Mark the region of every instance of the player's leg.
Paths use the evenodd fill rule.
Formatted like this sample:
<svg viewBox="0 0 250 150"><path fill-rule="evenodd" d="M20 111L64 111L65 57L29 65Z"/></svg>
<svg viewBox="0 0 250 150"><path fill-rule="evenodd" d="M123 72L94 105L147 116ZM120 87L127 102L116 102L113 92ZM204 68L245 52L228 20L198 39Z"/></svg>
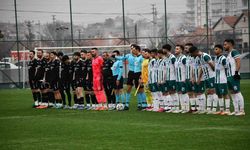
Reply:
<svg viewBox="0 0 250 150"><path fill-rule="evenodd" d="M132 86L135 84L133 84L134 76L134 72L130 71L128 72L127 87L125 98L126 99L125 102L126 100L125 104L126 102L124 110L128 110L129 108L130 101L131 95Z"/></svg>
<svg viewBox="0 0 250 150"><path fill-rule="evenodd" d="M179 93L181 93L181 87L180 82L176 82L176 92L172 94L171 95L171 96L173 100L174 108L173 113L179 113L180 111L180 100Z"/></svg>
<svg viewBox="0 0 250 150"><path fill-rule="evenodd" d="M110 91L110 98L111 106L113 110L116 108L116 99L114 91L114 87L113 80L114 80L112 77L111 82L110 81L108 82ZM122 89L123 87L123 78L122 80Z"/></svg>
<svg viewBox="0 0 250 150"><path fill-rule="evenodd" d="M108 83L109 77L104 77L103 80L103 85L105 93L107 98L108 108L111 108L112 104L111 106L111 94L112 90L111 92L110 89L108 88L110 88Z"/></svg>
<svg viewBox="0 0 250 150"><path fill-rule="evenodd" d="M149 88L151 92L153 101L153 105L152 103L153 106L152 111L158 111L159 109L159 102L158 93L157 95L158 88L157 83L151 83L150 85L149 83ZM150 109L149 111L151 111Z"/></svg>
<svg viewBox="0 0 250 150"><path fill-rule="evenodd" d="M181 95L180 100L181 100L183 104L182 109L182 113L186 113L189 112L190 106L189 96L188 95L186 89L186 85L183 81L181 84L182 89L181 87L181 93L180 97Z"/></svg>
<svg viewBox="0 0 250 150"><path fill-rule="evenodd" d="M190 101L191 108L189 112L195 112L196 110L196 99L194 90L194 86L192 82L191 81L187 79L186 81L187 91Z"/></svg>
<svg viewBox="0 0 250 150"><path fill-rule="evenodd" d="M66 103L66 96L64 92L65 91L65 87L66 85L64 84L66 83L60 80L59 83L59 90L62 100L63 105L65 109L67 108Z"/></svg>
<svg viewBox="0 0 250 150"><path fill-rule="evenodd" d="M71 109L71 96L70 87L70 83L68 82L66 83L65 84L65 89L64 89L66 93L67 96L68 106L67 108Z"/></svg>
<svg viewBox="0 0 250 150"><path fill-rule="evenodd" d="M29 83L31 90L33 98L33 108L37 107L38 105L38 98L36 92L35 86L34 83L35 85L34 81L29 81Z"/></svg>
<svg viewBox="0 0 250 150"><path fill-rule="evenodd" d="M152 95L148 85L145 85L144 89L145 88L146 99L147 105L147 109L151 109L152 107Z"/></svg>
<svg viewBox="0 0 250 150"><path fill-rule="evenodd" d="M199 109L198 113L201 114L207 113L206 112L206 102L205 87L205 83L206 82L202 81L197 85L197 90L196 88L198 95L199 93L199 98L200 102L199 105Z"/></svg>
<svg viewBox="0 0 250 150"><path fill-rule="evenodd" d="M164 111L169 112L171 111L172 105L172 99L170 95L170 91L173 89L170 89L169 85L170 84L166 82L166 84L165 82L163 86L164 92L163 94L164 98Z"/></svg>
<svg viewBox="0 0 250 150"><path fill-rule="evenodd" d="M93 91L92 88L92 83L91 85L90 81L86 80L84 86L83 87L85 96L86 104L86 108L84 109L91 110L91 95Z"/></svg>
<svg viewBox="0 0 250 150"><path fill-rule="evenodd" d="M215 79L213 78L209 78L211 79L207 79L205 82L206 87L207 91L207 110L205 111L210 112L211 112L212 106L213 101L218 101L216 100L217 96L215 96L215 89L214 85Z"/></svg>

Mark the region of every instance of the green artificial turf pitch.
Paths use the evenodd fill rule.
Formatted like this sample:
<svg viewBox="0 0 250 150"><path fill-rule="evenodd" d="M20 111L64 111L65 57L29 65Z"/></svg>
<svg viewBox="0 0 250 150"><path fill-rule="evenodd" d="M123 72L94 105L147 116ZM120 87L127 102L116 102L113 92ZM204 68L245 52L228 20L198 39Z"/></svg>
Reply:
<svg viewBox="0 0 250 150"><path fill-rule="evenodd" d="M13 89L9 90L1 89L0 94L0 149L21 149L25 150L32 149L40 149L67 150L71 149L75 150L80 149L122 149L126 150L143 149L149 149L153 150L162 149L186 149L195 150L212 149L227 150L234 149L239 150L250 149L250 80L241 80L241 86L242 92L245 99L245 106L246 116L237 117L233 116L200 115L188 114L173 114L150 112L140 112L136 111L136 98L132 97L131 109L125 112L109 111L95 112L97 111L61 110L51 109L39 110L31 108L32 102L31 90L27 89Z"/></svg>

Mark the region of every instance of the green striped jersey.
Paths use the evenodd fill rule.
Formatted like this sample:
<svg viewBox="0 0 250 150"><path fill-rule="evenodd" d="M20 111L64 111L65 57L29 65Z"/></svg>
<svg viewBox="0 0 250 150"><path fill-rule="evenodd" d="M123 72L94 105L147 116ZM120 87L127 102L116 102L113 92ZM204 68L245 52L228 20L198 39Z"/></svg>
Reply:
<svg viewBox="0 0 250 150"><path fill-rule="evenodd" d="M172 54L170 54L167 60L166 75L166 80L169 81L176 80L175 73L175 68L174 64L175 66L176 57Z"/></svg>
<svg viewBox="0 0 250 150"><path fill-rule="evenodd" d="M160 83L162 79L162 73L161 64L163 60L164 59L157 59L156 63L156 67L155 65L157 72L157 83Z"/></svg>
<svg viewBox="0 0 250 150"><path fill-rule="evenodd" d="M227 83L226 68L227 68L226 57L224 55L220 55L221 56L217 56L215 59L215 83L219 84L223 83Z"/></svg>
<svg viewBox="0 0 250 150"><path fill-rule="evenodd" d="M175 67L176 78L176 82L185 82L186 78L186 56L182 54L180 55L176 58Z"/></svg>
<svg viewBox="0 0 250 150"><path fill-rule="evenodd" d="M236 67L236 63L235 59L238 58L239 58L240 54L236 49L234 49L230 52L229 53L227 57L227 69L228 67L227 72L227 77L233 76L235 75Z"/></svg>
<svg viewBox="0 0 250 150"><path fill-rule="evenodd" d="M159 69L158 73L159 71L158 78L158 82L161 83L165 83L166 79L166 71L168 58L166 57L164 57L161 61L159 65Z"/></svg>
<svg viewBox="0 0 250 150"><path fill-rule="evenodd" d="M209 64L207 63L211 61L212 61L211 56L206 53L203 52L201 56L200 57L201 68L202 68L204 79L206 80L210 78L212 78L216 75L215 74L213 70Z"/></svg>
<svg viewBox="0 0 250 150"><path fill-rule="evenodd" d="M194 63L193 72L194 81L198 81L200 72L199 70L201 69L200 57L198 56L197 55L194 59ZM204 81L204 77L203 75L201 81Z"/></svg>
<svg viewBox="0 0 250 150"><path fill-rule="evenodd" d="M157 65L157 60L154 58L153 58L149 60L148 69L148 81L149 79L148 83L150 84L158 82L157 81L157 71L158 71L156 67Z"/></svg>
<svg viewBox="0 0 250 150"><path fill-rule="evenodd" d="M186 79L191 79L192 73L192 69L194 61L194 58L189 55L187 55L186 58Z"/></svg>

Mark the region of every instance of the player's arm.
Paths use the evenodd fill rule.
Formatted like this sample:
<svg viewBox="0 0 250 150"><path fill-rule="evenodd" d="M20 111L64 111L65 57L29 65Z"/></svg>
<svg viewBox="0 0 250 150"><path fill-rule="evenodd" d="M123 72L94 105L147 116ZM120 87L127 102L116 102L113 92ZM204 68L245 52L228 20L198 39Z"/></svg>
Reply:
<svg viewBox="0 0 250 150"><path fill-rule="evenodd" d="M119 63L119 73L117 79L118 80L120 80L123 74L123 65L121 61Z"/></svg>
<svg viewBox="0 0 250 150"><path fill-rule="evenodd" d="M233 50L235 51L232 51L232 55L235 60L235 66L236 64L235 68L235 72L234 79L238 80L242 79L241 78L239 74L240 67L241 65L241 61L239 56L240 56L239 52L237 50Z"/></svg>
<svg viewBox="0 0 250 150"><path fill-rule="evenodd" d="M198 74L199 74L197 83L200 84L201 80L203 76L203 71L201 67L199 67Z"/></svg>
<svg viewBox="0 0 250 150"><path fill-rule="evenodd" d="M118 60L122 60L123 61L127 60L130 54L127 54L123 56L116 56L114 57Z"/></svg>
<svg viewBox="0 0 250 150"><path fill-rule="evenodd" d="M225 70L225 72L227 72L227 68L228 70L227 65L226 58L223 58L222 61L222 65L224 66Z"/></svg>
<svg viewBox="0 0 250 150"><path fill-rule="evenodd" d="M215 68L214 63L212 60L210 56L205 56L204 59L209 65L212 69L214 71Z"/></svg>

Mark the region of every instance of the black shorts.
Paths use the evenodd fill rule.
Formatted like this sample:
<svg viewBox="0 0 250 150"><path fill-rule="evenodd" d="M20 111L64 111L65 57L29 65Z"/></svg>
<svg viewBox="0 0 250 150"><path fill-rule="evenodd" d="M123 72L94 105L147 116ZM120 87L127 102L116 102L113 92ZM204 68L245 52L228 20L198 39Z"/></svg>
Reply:
<svg viewBox="0 0 250 150"><path fill-rule="evenodd" d="M141 72L134 73L133 71L129 71L128 74L128 76L127 85L131 85L131 86L135 85L136 89L137 88L139 84L139 80L141 75Z"/></svg>
<svg viewBox="0 0 250 150"><path fill-rule="evenodd" d="M39 88L40 90L49 89L50 88L50 84L47 82L45 82L39 81Z"/></svg>
<svg viewBox="0 0 250 150"><path fill-rule="evenodd" d="M73 80L71 85L73 90L74 90L78 87L83 87L83 81L80 79L76 80Z"/></svg>
<svg viewBox="0 0 250 150"><path fill-rule="evenodd" d="M123 78L122 76L119 81L120 81L118 86L116 83L118 75L115 76L113 76L113 88L117 90L118 89L123 89L123 81L124 83Z"/></svg>
<svg viewBox="0 0 250 150"><path fill-rule="evenodd" d="M86 80L84 86L84 91L93 91L93 82L91 81Z"/></svg>
<svg viewBox="0 0 250 150"><path fill-rule="evenodd" d="M31 80L33 81L31 81L30 79L29 84L31 89L38 89L39 88L38 84L39 86L38 81Z"/></svg>
<svg viewBox="0 0 250 150"><path fill-rule="evenodd" d="M65 90L70 89L70 82L66 81L67 82L63 81L59 81L59 89L61 90Z"/></svg>
<svg viewBox="0 0 250 150"><path fill-rule="evenodd" d="M55 91L59 90L59 85L58 81L53 81L51 82L50 83L50 90L51 88L54 92Z"/></svg>

